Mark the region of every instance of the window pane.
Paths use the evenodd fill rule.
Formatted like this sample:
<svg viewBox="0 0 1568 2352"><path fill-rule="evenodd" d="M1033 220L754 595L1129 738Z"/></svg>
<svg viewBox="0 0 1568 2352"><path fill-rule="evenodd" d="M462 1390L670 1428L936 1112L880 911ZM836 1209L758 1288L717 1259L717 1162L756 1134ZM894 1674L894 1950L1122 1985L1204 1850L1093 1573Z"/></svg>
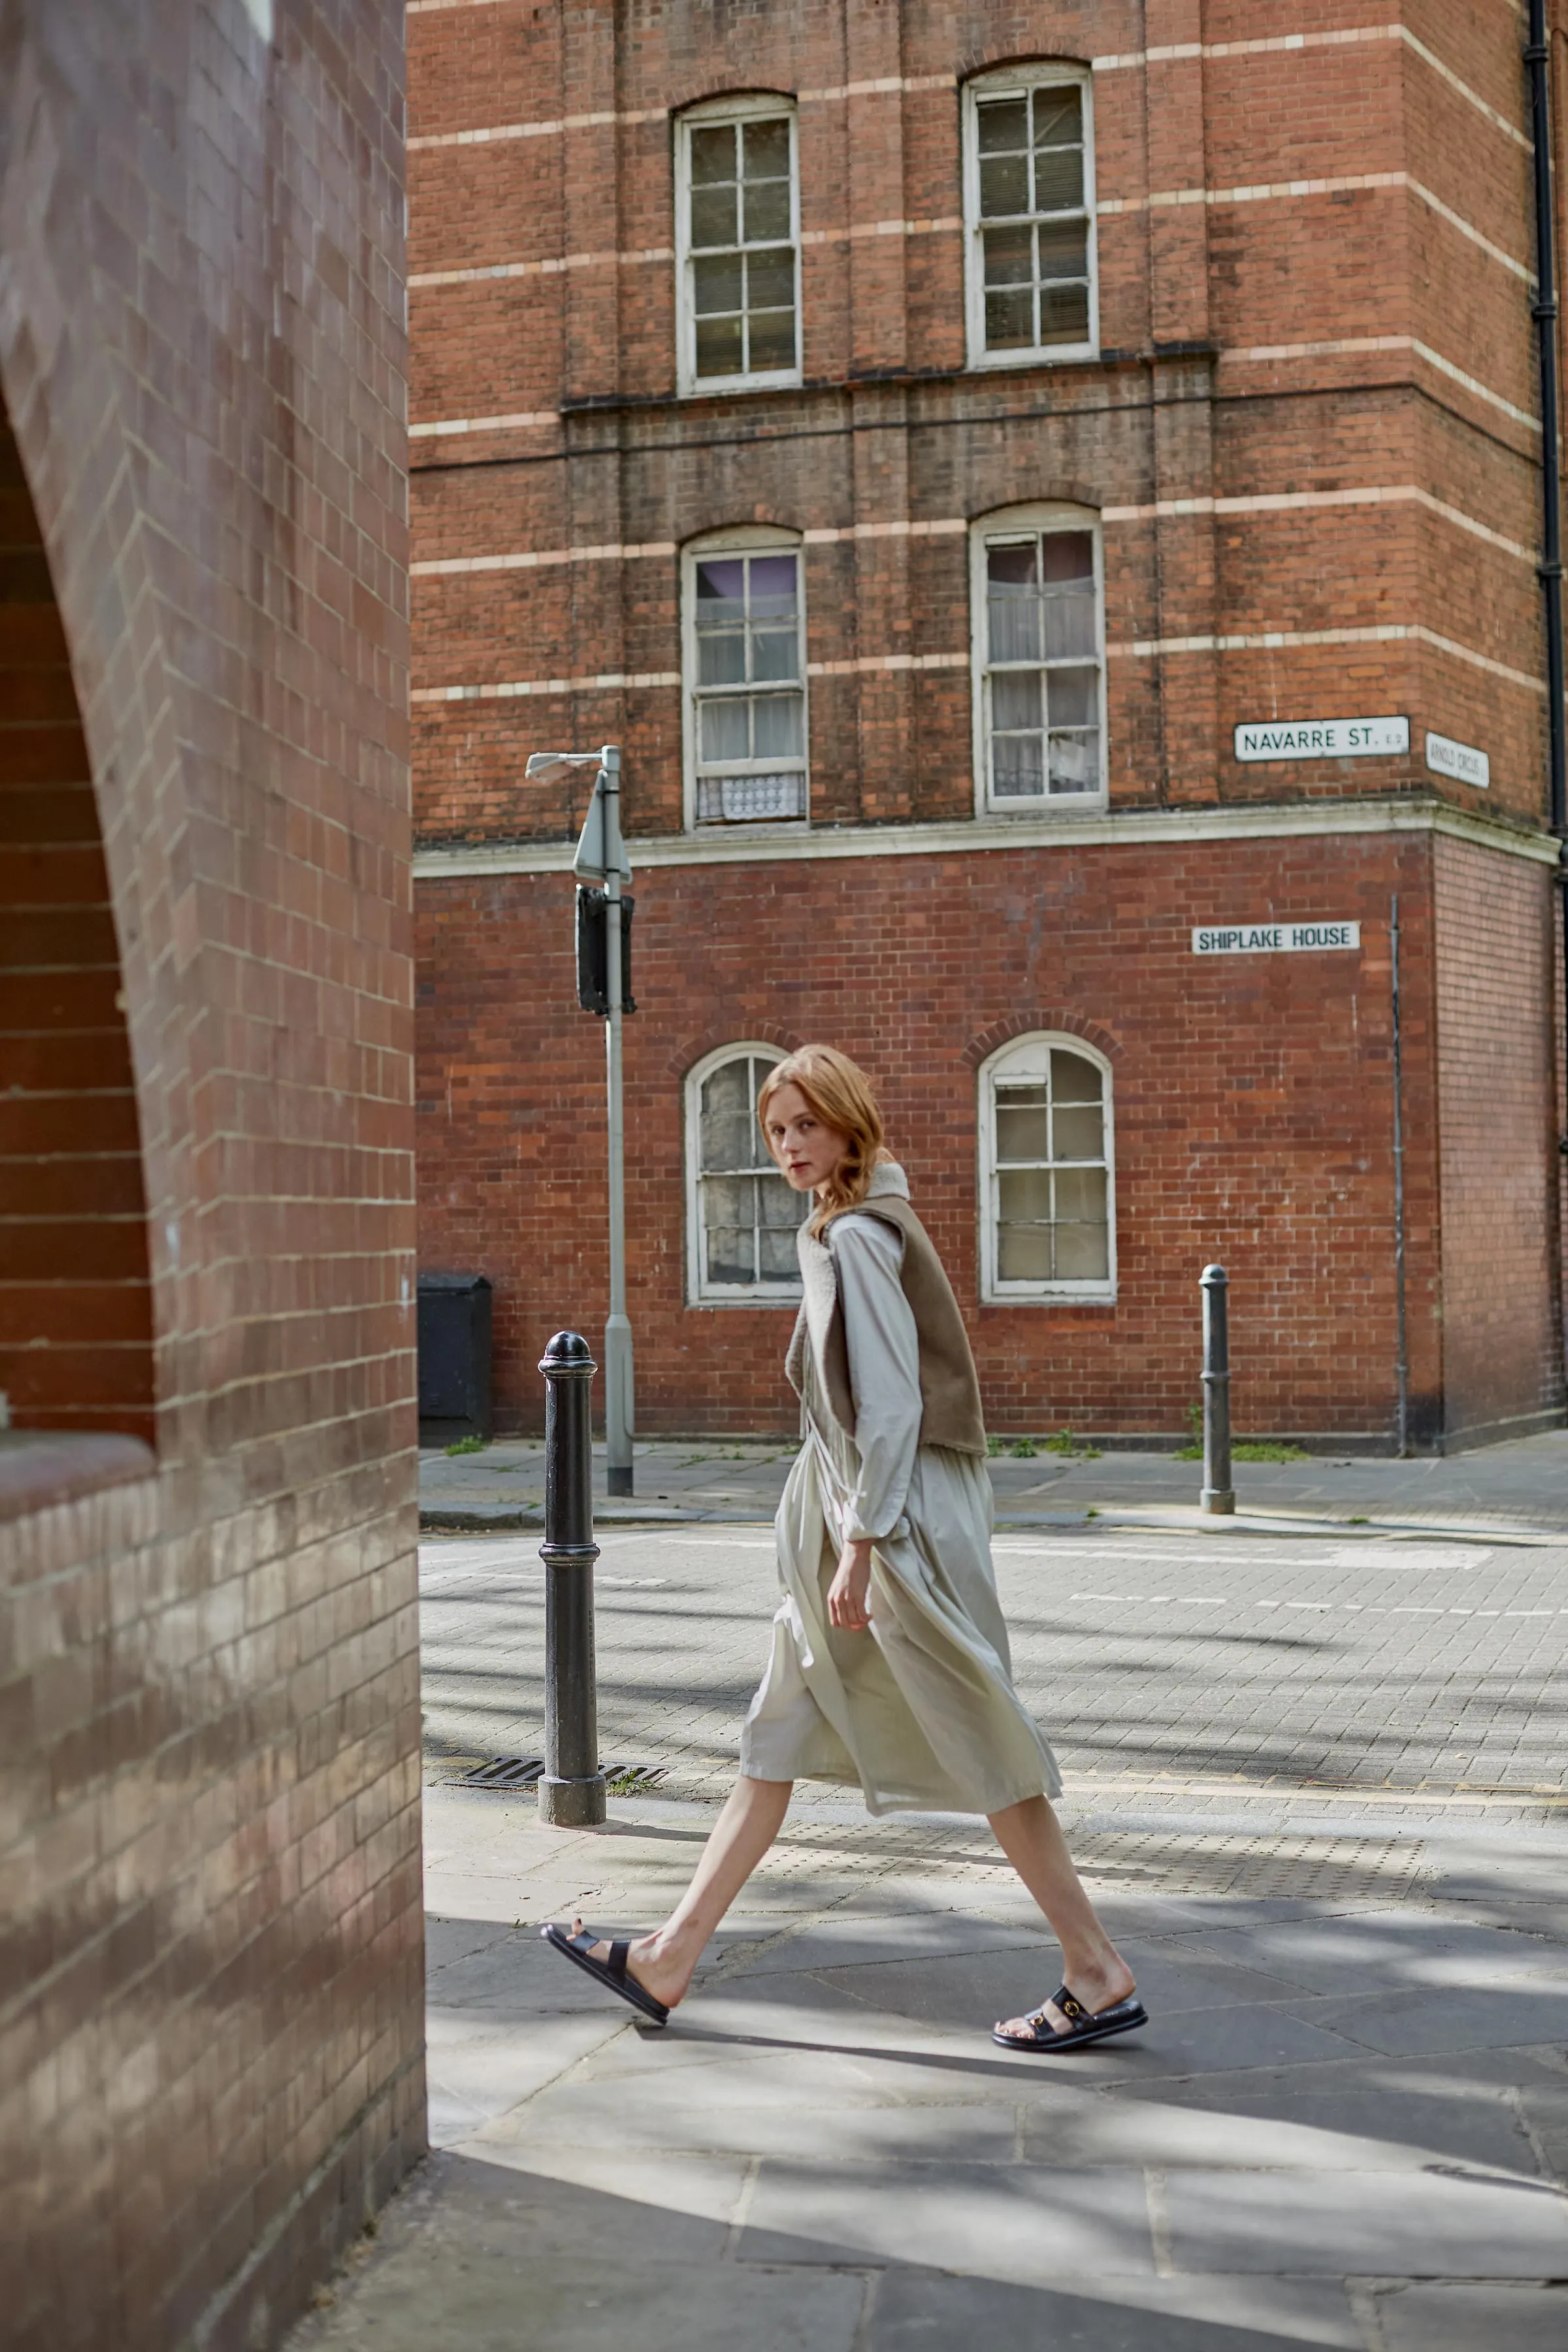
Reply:
<svg viewBox="0 0 1568 2352"><path fill-rule="evenodd" d="M996 1155L999 1163L1047 1160L1050 1155L1049 1120L1042 1089L1029 1090L1040 1096L1039 1103L1021 1104L999 1097L996 1113Z"/></svg>
<svg viewBox="0 0 1568 2352"><path fill-rule="evenodd" d="M1105 1280L1109 1273L1109 1234L1105 1223L1058 1224L1055 1230L1055 1272L1058 1280Z"/></svg>
<svg viewBox="0 0 1568 2352"><path fill-rule="evenodd" d="M997 1277L1004 1282L1043 1282L1052 1279L1052 1237L1049 1226L1030 1227L1000 1225L997 1237Z"/></svg>
<svg viewBox="0 0 1568 2352"><path fill-rule="evenodd" d="M1032 593L1037 586L1039 575L1039 549L1037 541L1030 541L1010 544L992 544L987 551L987 575L994 593L1016 593L1026 590Z"/></svg>
<svg viewBox="0 0 1568 2352"><path fill-rule="evenodd" d="M735 126L731 124L693 127L690 141L691 171L693 185L734 179L736 175Z"/></svg>
<svg viewBox="0 0 1568 2352"><path fill-rule="evenodd" d="M1044 745L1040 737L992 737L992 789L994 797L1001 799L1044 796L1046 783Z"/></svg>
<svg viewBox="0 0 1568 2352"><path fill-rule="evenodd" d="M1054 1155L1058 1160L1098 1160L1103 1156L1102 1116L1099 1106L1057 1107L1054 1124Z"/></svg>
<svg viewBox="0 0 1568 2352"><path fill-rule="evenodd" d="M750 1228L754 1222L756 1178L749 1175L721 1175L703 1179L704 1220L710 1225L724 1225L734 1229ZM746 1066L742 1063L738 1066L743 1080Z"/></svg>
<svg viewBox="0 0 1568 2352"><path fill-rule="evenodd" d="M748 725L749 701L743 697L710 700L700 707L700 758L706 765L731 760L744 760L750 757Z"/></svg>
<svg viewBox="0 0 1568 2352"><path fill-rule="evenodd" d="M809 1195L795 1193L781 1175L773 1175L763 1181L757 1190L763 1230L783 1232L791 1241L789 1263L793 1271L795 1265L793 1244L794 1233L807 1213L810 1203Z"/></svg>
<svg viewBox="0 0 1568 2352"><path fill-rule="evenodd" d="M1043 728L1044 715L1040 673L1025 671L998 671L992 677L992 716L994 728L1004 732Z"/></svg>
<svg viewBox="0 0 1568 2352"><path fill-rule="evenodd" d="M737 212L736 191L733 185L722 185L692 189L690 240L694 247L731 246L736 243Z"/></svg>
<svg viewBox="0 0 1568 2352"><path fill-rule="evenodd" d="M1089 295L1087 282L1047 284L1040 289L1040 344L1059 345L1089 341Z"/></svg>
<svg viewBox="0 0 1568 2352"><path fill-rule="evenodd" d="M993 662L1040 659L1042 648L1041 614L1037 579L1037 547L1033 544L1023 547L991 548L987 554L989 658Z"/></svg>
<svg viewBox="0 0 1568 2352"><path fill-rule="evenodd" d="M748 253L746 259L747 307L752 310L793 309L795 288L795 248L789 245Z"/></svg>
<svg viewBox="0 0 1568 2352"><path fill-rule="evenodd" d="M705 687L744 683L744 636L741 631L704 632L700 630L698 640L699 664L699 683Z"/></svg>
<svg viewBox="0 0 1568 2352"><path fill-rule="evenodd" d="M780 773L700 779L698 793L698 816L701 823L773 822L793 821L805 816L805 778L799 771Z"/></svg>
<svg viewBox="0 0 1568 2352"><path fill-rule="evenodd" d="M741 1169L752 1163L751 1132L753 1123L747 1061L743 1058L723 1065L705 1081L701 1091L700 1160L703 1171ZM715 1210L716 1214L728 1213L732 1222L739 1210L732 1198L726 1210Z"/></svg>
<svg viewBox="0 0 1568 2352"><path fill-rule="evenodd" d="M1058 1223L1106 1223L1106 1171L1102 1169L1065 1169L1058 1167L1054 1174L1056 1216Z"/></svg>
<svg viewBox="0 0 1568 2352"><path fill-rule="evenodd" d="M1080 150L1068 149L1037 152L1034 160L1034 209L1041 213L1060 212L1081 206L1083 200L1083 161Z"/></svg>
<svg viewBox="0 0 1568 2352"><path fill-rule="evenodd" d="M1003 1172L998 1176L1000 1213L1003 1223L1048 1222L1051 1214L1051 1175L1045 1170L1023 1170Z"/></svg>
<svg viewBox="0 0 1568 2352"><path fill-rule="evenodd" d="M1070 87L1037 89L1033 96L1035 144L1037 148L1082 145L1081 90L1076 87Z"/></svg>
<svg viewBox="0 0 1568 2352"><path fill-rule="evenodd" d="M793 624L787 630L765 630L754 633L752 640L752 677L757 681L795 680L798 675L798 634Z"/></svg>
<svg viewBox="0 0 1568 2352"><path fill-rule="evenodd" d="M1048 707L1052 727L1076 727L1094 726L1098 719L1098 669L1057 668L1048 673Z"/></svg>
<svg viewBox="0 0 1568 2352"><path fill-rule="evenodd" d="M748 122L743 125L744 176L748 182L782 178L787 181L790 165L790 128L787 117Z"/></svg>
<svg viewBox="0 0 1568 2352"><path fill-rule="evenodd" d="M1100 1104L1102 1098L1103 1078L1099 1067L1083 1056L1060 1048L1053 1049L1051 1059L1051 1087L1054 1099L1058 1105L1081 1103Z"/></svg>
<svg viewBox="0 0 1568 2352"><path fill-rule="evenodd" d="M696 258L693 264L693 305L699 316L739 312L742 307L742 260L738 255Z"/></svg>
<svg viewBox="0 0 1568 2352"><path fill-rule="evenodd" d="M987 350L1030 348L1035 344L1033 292L1026 288L1018 292L1001 294L987 291L984 299L985 340Z"/></svg>
<svg viewBox="0 0 1568 2352"><path fill-rule="evenodd" d="M749 320L749 368L754 372L793 367L795 362L795 312L792 309L773 311L752 312Z"/></svg>
<svg viewBox="0 0 1568 2352"><path fill-rule="evenodd" d="M802 701L798 694L785 694L756 698L751 703L753 715L753 756L759 759L797 756L802 752Z"/></svg>
<svg viewBox="0 0 1568 2352"><path fill-rule="evenodd" d="M1026 226L988 230L983 236L987 289L1031 285L1034 276L1033 231Z"/></svg>
<svg viewBox="0 0 1568 2352"><path fill-rule="evenodd" d="M1077 582L1092 590L1094 566L1092 533L1086 531L1053 531L1046 535L1042 542L1043 575L1047 584Z"/></svg>
<svg viewBox="0 0 1568 2352"><path fill-rule="evenodd" d="M738 558L703 561L698 564L696 573L700 626L721 623L741 623L744 614L745 574L743 559Z"/></svg>
<svg viewBox="0 0 1568 2352"><path fill-rule="evenodd" d="M1019 97L981 103L977 109L978 143L982 155L1000 151L1023 149L1028 144L1026 99Z"/></svg>
<svg viewBox="0 0 1568 2352"><path fill-rule="evenodd" d="M1079 734L1052 734L1049 740L1049 779L1051 793L1098 792L1100 786L1098 732L1086 730Z"/></svg>
<svg viewBox="0 0 1568 2352"><path fill-rule="evenodd" d="M749 243L788 237L791 226L790 187L787 178L748 184L745 190L744 211L744 236Z"/></svg>
<svg viewBox="0 0 1568 2352"><path fill-rule="evenodd" d="M742 373L742 322L739 317L716 320L698 319L696 332L696 372L699 377L721 377Z"/></svg>
<svg viewBox="0 0 1568 2352"><path fill-rule="evenodd" d="M985 217L1003 217L1026 214L1030 209L1028 184L1028 160L1023 153L983 156L980 165L981 213Z"/></svg>
<svg viewBox="0 0 1568 2352"><path fill-rule="evenodd" d="M793 1222L787 1231L763 1228L758 1236L760 1262L758 1277L764 1282L793 1282L799 1279L800 1271L795 1225ZM783 1184L771 1189L784 1191Z"/></svg>
<svg viewBox="0 0 1568 2352"><path fill-rule="evenodd" d="M792 554L752 557L750 562L750 609L754 621L795 613L797 559Z"/></svg>
<svg viewBox="0 0 1568 2352"><path fill-rule="evenodd" d="M707 1273L709 1281L715 1284L749 1285L755 1280L754 1240L752 1229L710 1225L707 1233Z"/></svg>
<svg viewBox="0 0 1568 2352"><path fill-rule="evenodd" d="M1050 660L1096 656L1096 604L1091 583L1047 589L1044 601L1046 657Z"/></svg>

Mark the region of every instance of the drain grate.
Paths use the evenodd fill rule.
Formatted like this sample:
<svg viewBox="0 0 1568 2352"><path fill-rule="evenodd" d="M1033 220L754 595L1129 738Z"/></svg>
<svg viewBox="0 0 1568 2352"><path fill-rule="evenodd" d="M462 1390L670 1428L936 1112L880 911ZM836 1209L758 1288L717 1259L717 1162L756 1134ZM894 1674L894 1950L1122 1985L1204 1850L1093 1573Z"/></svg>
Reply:
<svg viewBox="0 0 1568 2352"><path fill-rule="evenodd" d="M513 1790L536 1785L545 1770L542 1758L502 1757L477 1766L461 1775L462 1785ZM668 1768L643 1765L614 1764L600 1766L607 1785L618 1794L643 1792L655 1789L665 1777Z"/></svg>

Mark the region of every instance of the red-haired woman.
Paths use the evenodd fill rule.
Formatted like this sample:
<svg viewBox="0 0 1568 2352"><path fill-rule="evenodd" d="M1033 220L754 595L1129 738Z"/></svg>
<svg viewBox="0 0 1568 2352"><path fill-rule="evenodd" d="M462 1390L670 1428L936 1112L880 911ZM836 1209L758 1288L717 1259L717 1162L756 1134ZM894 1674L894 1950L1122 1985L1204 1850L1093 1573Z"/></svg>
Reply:
<svg viewBox="0 0 1568 2352"><path fill-rule="evenodd" d="M991 1557L992 1500L977 1379L960 1311L933 1246L910 1205L906 1178L884 1145L882 1118L866 1075L834 1047L804 1046L769 1073L758 1108L768 1148L794 1190L816 1194L816 1208L798 1235L805 1297L785 1367L803 1401L805 1435L775 1520L784 1600L774 1621L771 1658L744 1724L739 1777L683 1899L662 1927L630 1944L551 1925L542 1933L562 1953L659 2023L685 1994L703 1948L781 1829L796 1778L859 1787L871 1813L914 1809L982 1813L1062 1945L1064 1984L1039 2009L993 2029L1004 2046L1047 2053L1068 2051L1146 2023L1131 1971L1105 1932L1077 1874L1050 1801L1061 1784L1052 1750L1015 1691Z"/></svg>

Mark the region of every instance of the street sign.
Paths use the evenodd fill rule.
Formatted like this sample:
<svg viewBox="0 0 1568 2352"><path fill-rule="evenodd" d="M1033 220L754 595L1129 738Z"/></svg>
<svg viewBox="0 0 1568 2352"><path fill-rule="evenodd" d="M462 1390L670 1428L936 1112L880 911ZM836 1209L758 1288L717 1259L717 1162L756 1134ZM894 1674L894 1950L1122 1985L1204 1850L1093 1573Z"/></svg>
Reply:
<svg viewBox="0 0 1568 2352"><path fill-rule="evenodd" d="M1405 716L1390 716L1242 723L1235 729L1235 757L1242 762L1400 754L1409 751L1409 721Z"/></svg>
<svg viewBox="0 0 1568 2352"><path fill-rule="evenodd" d="M633 875L620 835L618 824L613 824L613 845L606 845L606 827L611 816L610 798L605 790L604 769L595 775L594 790L574 862L574 872L579 883L604 884L611 868L611 856L616 861L615 867L623 882L630 883Z"/></svg>
<svg viewBox="0 0 1568 2352"><path fill-rule="evenodd" d="M1360 949L1360 921L1318 921L1297 923L1271 923L1196 927L1192 931L1192 952L1200 955L1287 952Z"/></svg>
<svg viewBox="0 0 1568 2352"><path fill-rule="evenodd" d="M1433 772L1484 789L1489 788L1489 760L1487 753L1476 748L1428 730L1425 740L1426 766Z"/></svg>

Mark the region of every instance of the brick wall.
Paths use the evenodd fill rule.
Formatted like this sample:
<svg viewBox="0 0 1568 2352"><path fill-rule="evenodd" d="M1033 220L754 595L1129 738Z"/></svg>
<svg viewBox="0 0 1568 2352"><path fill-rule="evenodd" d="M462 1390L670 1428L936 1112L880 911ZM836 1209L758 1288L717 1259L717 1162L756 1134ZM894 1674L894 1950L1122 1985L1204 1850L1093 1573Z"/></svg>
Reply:
<svg viewBox="0 0 1568 2352"><path fill-rule="evenodd" d="M130 1053L111 1065L92 1139L117 1159L116 1203L145 1199L152 1444L79 1428L93 1392L79 1364L33 1401L32 1428L0 1437L0 1721L8 1801L0 1830L0 2189L6 2213L0 2297L17 2352L268 2345L424 2143L415 1538L400 5L313 0L110 0L87 12L19 0L0 35L0 380L41 542L28 576L58 602L7 702L60 713L48 844L68 819L90 855L46 852L71 871L55 902L81 910L43 950L76 965L68 993L112 1045L120 1004ZM86 1242L114 1228L65 1220L47 1268L108 1315ZM0 1035L0 1099L37 1118L39 1056L12 1022ZM57 1205L100 1209L78 1161L79 1110L56 1103L66 1127ZM54 1093L86 1071L68 1020L41 1062Z"/></svg>
<svg viewBox="0 0 1568 2352"><path fill-rule="evenodd" d="M1395 1357L1389 897L1403 902L1405 1117L1417 1138L1434 1133L1431 870L1428 842L1384 837L1374 844L1276 840L1233 845L1220 906L1207 848L1189 843L973 857L915 856L655 870L639 878L635 958L638 1013L626 1023L628 1283L634 1307L642 1430L790 1429L795 1410L781 1371L789 1316L773 1307L687 1306L682 1078L703 1054L729 1039L836 1041L864 1061L883 1089L891 1136L965 1307L993 1427L1179 1439L1198 1389L1198 1272L1216 1257L1230 1270L1237 1429L1386 1443L1394 1431ZM498 1414L503 1425L538 1425L542 1341L563 1323L594 1331L604 1315L603 1027L570 1008L570 882L560 875L425 885L421 919L421 1254L426 1265L487 1272L495 1286ZM1115 1305L979 1304L974 1069L1009 1034L1037 1027L1083 1034L1110 1059L1114 1088L1119 1286ZM1437 1164L1418 1144L1406 1168L1413 1421L1427 1443L1444 1428ZM1359 919L1360 953L1194 958L1190 929L1230 909L1269 919ZM1542 1074L1523 1069L1499 1077L1512 1118L1541 1115ZM1538 868L1521 866L1520 920L1547 902ZM1522 1034L1542 1018L1540 969L1517 1003Z"/></svg>
<svg viewBox="0 0 1568 2352"><path fill-rule="evenodd" d="M145 1209L135 1099L112 909L91 779L68 655L38 526L4 407L0 403L0 1024L5 1087L0 1098L0 1388L12 1425L116 1429L151 1436L153 1371Z"/></svg>
<svg viewBox="0 0 1568 2352"><path fill-rule="evenodd" d="M1435 869L1436 1046L1439 1080L1444 1386L1450 1430L1482 1433L1552 1405L1560 1391L1561 1342L1553 1293L1556 1245L1553 1192L1540 1183L1536 1171L1555 1153L1558 1132L1551 1008L1563 971L1553 956L1552 903L1535 875L1460 842L1440 842Z"/></svg>
<svg viewBox="0 0 1568 2352"><path fill-rule="evenodd" d="M973 820L969 526L1013 501L1068 499L1102 516L1110 814L1190 818L1179 854L1061 837L972 867L921 857L682 867L641 860L639 969L656 993L630 1049L658 1144L643 1217L647 1276L674 1245L667 1126L691 1039L725 1014L679 940L744 938L750 1034L843 1033L843 1006L878 969L878 1054L952 1075L970 1036L1039 1001L1009 966L1010 928L1070 912L1074 951L1046 992L1060 1012L1126 1040L1132 1167L1121 1197L1123 1294L1113 1317L982 1317L990 1407L1008 1426L1037 1426L1045 1407L1118 1432L1180 1426L1187 1309L1151 1270L1197 1244L1168 1210L1186 1163L1160 1157L1160 1134L1208 1137L1267 1329L1253 1426L1385 1434L1393 1425L1393 1221L1373 1108L1387 1093L1374 1023L1390 891L1408 897L1413 1423L1423 1444L1559 1409L1561 1350L1542 1342L1557 1171L1526 1031L1548 1017L1540 973L1509 999L1508 1118L1525 1154L1486 1229L1451 1161L1441 1087L1468 1120L1464 1055L1432 1059L1438 1011L1489 957L1514 975L1545 870L1509 853L1546 822L1531 163L1519 14L1413 0L1374 23L1348 1L1258 10L1245 0L977 0L959 16L922 0L532 9L504 1L410 18L416 816L423 845L425 1241L437 1261L497 1276L504 1413L534 1412L531 1354L506 1294L522 1272L555 1303L593 1282L596 1239L573 1262L552 1121L596 1121L596 1041L563 1015L551 851L580 821L584 786L525 782L531 749L619 740L628 828L663 859L684 824L679 552L697 533L760 521L802 535L814 830ZM1093 358L971 371L965 361L961 127L967 76L1040 57L1092 63L1100 346ZM676 371L675 123L694 100L746 89L794 96L801 158L802 385L681 397ZM1314 876L1312 913L1363 911L1361 998L1344 1064L1312 1049L1342 1015L1344 974L1332 959L1226 976L1210 1029L1157 924L1282 909ZM668 1426L776 1417L769 1318L682 1315L668 1268L638 1359L642 1407ZM1238 721L1377 713L1409 718L1409 754L1254 764L1233 756ZM1477 823L1468 853L1496 874L1434 929L1430 862L1415 881L1393 853L1385 804L1416 799ZM960 1254L973 1249L973 1115L963 1087L932 1119L944 1149L924 1170ZM1320 847L1239 842L1235 814L1316 805L1340 814ZM900 997L888 938L979 941L933 996L922 965ZM1427 729L1488 751L1490 788L1452 782L1426 765ZM825 989L799 973L803 941L826 957ZM1477 1054L1502 998L1469 1009ZM1321 1138L1350 1156L1326 1191ZM510 878L473 879L479 846ZM1274 991L1292 1010L1273 1044ZM668 908L678 962L659 962ZM1489 1314L1516 1336L1490 1350Z"/></svg>

